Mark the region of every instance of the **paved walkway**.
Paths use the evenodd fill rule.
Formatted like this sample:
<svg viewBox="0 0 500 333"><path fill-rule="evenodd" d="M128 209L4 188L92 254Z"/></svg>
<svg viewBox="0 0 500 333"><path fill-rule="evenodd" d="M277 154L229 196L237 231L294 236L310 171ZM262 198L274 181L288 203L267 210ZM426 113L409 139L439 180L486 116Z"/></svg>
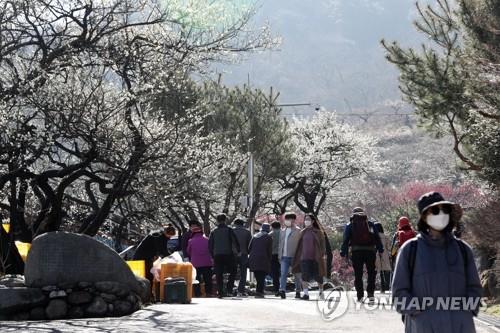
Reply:
<svg viewBox="0 0 500 333"><path fill-rule="evenodd" d="M404 331L400 315L392 310L386 309L377 310L359 309L351 302L347 311L344 315L331 321L323 320L318 310L316 302L312 300L307 302L293 299L291 294L285 301L271 296L265 299L244 298L220 299L194 299L191 305L177 305L157 304L135 313L131 316L120 318L107 318L44 322L0 322L0 332L24 332L35 333L78 332L123 333L190 332L294 332L370 332L399 333ZM481 322L477 322L477 333L496 333L500 331ZM314 292L311 298L316 298Z"/></svg>

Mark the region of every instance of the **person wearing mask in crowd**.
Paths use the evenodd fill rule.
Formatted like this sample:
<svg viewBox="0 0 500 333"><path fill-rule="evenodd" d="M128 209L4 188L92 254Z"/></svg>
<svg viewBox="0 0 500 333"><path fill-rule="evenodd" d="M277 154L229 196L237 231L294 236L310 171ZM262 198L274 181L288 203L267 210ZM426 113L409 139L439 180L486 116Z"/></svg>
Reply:
<svg viewBox="0 0 500 333"><path fill-rule="evenodd" d="M439 192L429 192L419 198L417 205L420 216L418 223L418 235L404 244L397 257L392 287L393 303L397 311L403 315L406 333L424 333L428 332L451 333L472 333L476 331L473 317L478 315L482 289L472 250L469 245L454 236L452 231L460 220L462 215L460 207L452 202L445 200ZM433 304L423 303L424 299L431 299Z"/></svg>
<svg viewBox="0 0 500 333"><path fill-rule="evenodd" d="M183 256L188 260L189 260L189 256L187 252L187 249L188 243L193 234L193 229L197 229L201 228L201 223L196 220L190 220L188 223L188 227L189 229L185 232L183 234L181 238L181 242L180 243Z"/></svg>
<svg viewBox="0 0 500 333"><path fill-rule="evenodd" d="M237 264L240 273L238 286L237 291L237 295L240 297L244 297L248 296L246 292L247 269L248 267L248 249L250 242L252 238L250 231L245 227L245 219L238 217L233 222L234 227L233 229L239 244L240 254L237 258Z"/></svg>
<svg viewBox="0 0 500 333"><path fill-rule="evenodd" d="M254 273L256 280L256 298L264 298L265 278L271 271L272 248L273 242L272 238L269 234L271 228L268 223L263 223L260 232L254 235L249 245L249 268Z"/></svg>
<svg viewBox="0 0 500 333"><path fill-rule="evenodd" d="M309 282L314 281L318 283L320 300L324 298L323 291L323 284L326 273L326 263L325 259L326 255L325 237L325 233L317 218L312 214L305 214L304 224L305 228L300 232L300 236L297 248L293 262L293 267L292 271L295 273L301 273L302 282L302 286L304 294L302 297L303 300L309 300Z"/></svg>
<svg viewBox="0 0 500 333"><path fill-rule="evenodd" d="M273 282L273 289L275 296L279 297L280 295L279 291L280 277L280 268L279 253L279 249L281 229L281 225L279 221L273 221L271 224L272 231L271 231L270 235L273 241L272 251L271 270L271 275Z"/></svg>
<svg viewBox="0 0 500 333"><path fill-rule="evenodd" d="M236 257L239 256L240 250L240 246L233 229L226 225L228 219L226 214L222 213L216 216L217 226L211 233L209 239L209 247L210 253L214 261L214 268L216 276L218 292L218 297L221 298L233 295L234 284L236 272ZM226 289L224 293L224 272L229 273Z"/></svg>
<svg viewBox="0 0 500 333"><path fill-rule="evenodd" d="M192 265L196 270L196 278L200 283L203 281L205 288L205 292L208 297L212 295L212 271L213 261L209 251L208 238L204 235L200 224L200 226L191 229L192 235L188 242L186 253L190 257ZM194 292L196 297L201 297L201 291L200 284L196 284L194 287Z"/></svg>
<svg viewBox="0 0 500 333"><path fill-rule="evenodd" d="M154 261L161 257L162 258L167 256L171 254L168 250L168 240L176 234L176 231L172 224L169 224L163 228L163 230L150 233L140 242L137 248L133 257L133 260L145 260L146 278L153 284L154 277L151 271Z"/></svg>
<svg viewBox="0 0 500 333"><path fill-rule="evenodd" d="M300 237L300 229L295 224L296 218L296 214L292 212L286 212L284 218L284 222L285 228L281 230L279 248L280 270L280 288L279 292L282 299L286 299L287 278L292 265L292 261L295 255ZM300 274L294 274L295 284L296 298L300 298L301 284Z"/></svg>
<svg viewBox="0 0 500 333"><path fill-rule="evenodd" d="M379 274L380 278L381 292L384 293L390 289L391 265L389 251L385 251L381 254L379 253L376 259L376 269ZM381 223L375 222L374 224L382 243L384 249L390 248L391 244L390 238L385 235L383 227Z"/></svg>
<svg viewBox="0 0 500 333"><path fill-rule="evenodd" d="M353 209L350 219L350 223L345 226L343 237L343 241L340 253L341 257L348 258L348 251L351 246L351 257L355 278L355 287L357 294L357 299L360 303L364 297L363 274L365 266L366 268L368 277L367 282L367 293L369 302L373 302L374 298L376 274L375 266L376 258L376 252L382 254L384 251L379 235L372 222L369 221L367 216L362 208L357 207Z"/></svg>

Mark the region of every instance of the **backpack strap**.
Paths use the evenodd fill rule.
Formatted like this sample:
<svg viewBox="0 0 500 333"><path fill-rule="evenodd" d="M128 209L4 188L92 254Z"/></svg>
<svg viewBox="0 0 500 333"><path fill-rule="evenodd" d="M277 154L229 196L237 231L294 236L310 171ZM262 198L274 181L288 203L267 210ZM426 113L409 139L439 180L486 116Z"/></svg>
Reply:
<svg viewBox="0 0 500 333"><path fill-rule="evenodd" d="M411 288L413 288L413 281L414 269L416 258L417 251L418 247L418 240L412 240L409 245L410 247L409 251L410 251L409 255L408 266L409 271L410 283Z"/></svg>
<svg viewBox="0 0 500 333"><path fill-rule="evenodd" d="M467 273L468 271L468 254L467 249L465 243L461 240L456 238L462 257L464 265L464 272L465 276L466 288L468 285Z"/></svg>

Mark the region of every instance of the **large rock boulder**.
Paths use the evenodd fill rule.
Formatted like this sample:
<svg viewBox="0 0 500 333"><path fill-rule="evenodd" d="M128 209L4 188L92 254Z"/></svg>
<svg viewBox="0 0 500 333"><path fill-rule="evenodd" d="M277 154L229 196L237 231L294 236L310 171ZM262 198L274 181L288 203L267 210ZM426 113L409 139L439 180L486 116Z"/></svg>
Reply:
<svg viewBox="0 0 500 333"><path fill-rule="evenodd" d="M34 307L40 306L46 304L47 298L41 289L33 288L27 288L24 287L20 288L0 288L0 314L4 315L7 314L21 312L29 310Z"/></svg>
<svg viewBox="0 0 500 333"><path fill-rule="evenodd" d="M65 284L76 284L82 281L90 282L111 281L118 282L127 286L137 293L142 293L143 289L126 263L117 253L107 246L85 235L62 232L49 232L34 239L26 261L25 274L26 285L30 287L36 287L53 286Z"/></svg>
<svg viewBox="0 0 500 333"><path fill-rule="evenodd" d="M46 317L51 320L58 319L62 319L66 317L67 313L67 304L64 300L60 299L54 299L49 302L49 303L46 309L45 310Z"/></svg>

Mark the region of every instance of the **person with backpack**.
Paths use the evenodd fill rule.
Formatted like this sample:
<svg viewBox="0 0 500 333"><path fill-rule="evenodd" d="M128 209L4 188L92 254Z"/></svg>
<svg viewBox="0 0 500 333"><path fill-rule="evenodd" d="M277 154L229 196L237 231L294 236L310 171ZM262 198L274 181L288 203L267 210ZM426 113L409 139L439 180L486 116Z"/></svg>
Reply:
<svg viewBox="0 0 500 333"><path fill-rule="evenodd" d="M204 282L205 292L208 298L212 295L212 271L213 261L209 249L209 243L208 238L204 235L201 226L192 228L191 229L192 234L188 242L188 245L186 249L186 253L189 257L193 266L196 270L196 280ZM194 287L194 292L196 297L201 297L201 291L200 284L196 284Z"/></svg>
<svg viewBox="0 0 500 333"><path fill-rule="evenodd" d="M420 215L418 226L419 233L417 237L406 242L400 250L397 258L392 287L393 303L397 311L402 314L406 333L432 332L447 333L471 333L475 332L473 316L478 316L481 294L481 286L478 273L470 246L453 235L452 231L461 218L461 212L457 205L450 201L446 201L439 192L429 192L420 197L417 204Z"/></svg>
<svg viewBox="0 0 500 333"><path fill-rule="evenodd" d="M233 222L234 227L233 228L235 234L238 241L239 246L240 250L240 254L237 258L237 265L240 273L238 286L237 291L237 296L242 297L248 296L246 292L246 286L248 263L248 249L250 242L252 238L251 232L244 226L245 222L244 218L237 217Z"/></svg>
<svg viewBox="0 0 500 333"><path fill-rule="evenodd" d="M408 217L404 216L399 218L398 223L397 230L394 234L391 247L391 264L394 269L394 267L398 251L403 245L407 241L415 237L416 233L413 228Z"/></svg>
<svg viewBox="0 0 500 333"><path fill-rule="evenodd" d="M373 223L368 221L368 217L362 208L357 207L353 209L350 219L350 223L345 226L343 237L343 241L340 253L341 257L347 258L349 247L351 247L351 258L355 276L355 287L357 294L357 300L362 301L364 297L363 274L363 270L366 265L368 278L367 285L367 296L370 301L374 300L376 273L375 268L376 256L376 252L382 254L384 251L379 235Z"/></svg>
<svg viewBox="0 0 500 333"><path fill-rule="evenodd" d="M284 216L284 222L285 228L282 229L280 235L279 249L280 271L280 287L279 294L282 299L286 299L286 291L288 274L297 250L298 242L300 238L300 228L295 225L296 218L296 214L292 212L287 212ZM301 298L300 293L302 286L300 274L294 274L295 282L295 289L296 293L295 298L299 299Z"/></svg>
<svg viewBox="0 0 500 333"><path fill-rule="evenodd" d="M391 275L391 265L389 253L388 251L384 251L383 253L378 255L376 259L376 269L379 274L380 278L381 292L384 293L390 289ZM382 224L378 222L374 222L374 225L378 233L382 243L384 249L388 249L390 246L391 240L385 235L384 230Z"/></svg>
<svg viewBox="0 0 500 333"><path fill-rule="evenodd" d="M264 298L265 276L270 273L271 269L273 238L269 235L270 229L270 225L267 223L262 223L260 232L254 235L249 245L248 251L249 253L249 268L254 273L256 280L256 291L255 298Z"/></svg>
<svg viewBox="0 0 500 333"><path fill-rule="evenodd" d="M301 299L305 300L309 300L309 284L312 280L318 283L320 299L324 299L323 290L323 284L326 273L326 263L325 258L326 254L325 237L325 233L317 218L312 214L306 214L304 221L305 228L300 233L300 237L293 262L292 272L296 274L301 272L302 283L302 287L304 294Z"/></svg>
<svg viewBox="0 0 500 333"><path fill-rule="evenodd" d="M227 226L226 223L228 219L226 214L223 213L216 216L216 220L218 225L211 233L209 239L209 250L211 255L214 260L214 268L216 276L218 292L218 298L222 298L226 296L232 296L233 294L234 284L236 272L236 257L240 252L239 244L233 229ZM226 293L224 293L223 283L225 272L229 273L229 276L227 284Z"/></svg>

